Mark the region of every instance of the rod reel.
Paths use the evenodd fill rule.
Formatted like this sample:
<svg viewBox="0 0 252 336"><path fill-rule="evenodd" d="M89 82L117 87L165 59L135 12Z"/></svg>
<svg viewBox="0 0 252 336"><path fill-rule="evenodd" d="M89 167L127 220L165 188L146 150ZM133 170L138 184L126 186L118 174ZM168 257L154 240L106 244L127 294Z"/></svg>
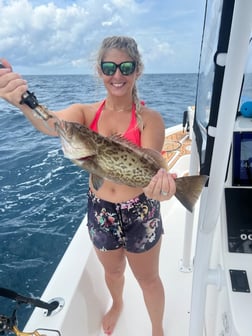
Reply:
<svg viewBox="0 0 252 336"><path fill-rule="evenodd" d="M24 296L19 294L12 290L5 288L0 288L0 296L10 299L16 302L18 307L22 304L28 304L40 308L44 308L44 316L52 316L56 314L61 311L65 303L63 298L55 298L47 302L29 297ZM11 316L0 315L0 335L8 335L13 333L17 336L61 336L61 334L58 330L50 329L39 328L32 332L23 332L18 329L17 312L17 307L13 311Z"/></svg>

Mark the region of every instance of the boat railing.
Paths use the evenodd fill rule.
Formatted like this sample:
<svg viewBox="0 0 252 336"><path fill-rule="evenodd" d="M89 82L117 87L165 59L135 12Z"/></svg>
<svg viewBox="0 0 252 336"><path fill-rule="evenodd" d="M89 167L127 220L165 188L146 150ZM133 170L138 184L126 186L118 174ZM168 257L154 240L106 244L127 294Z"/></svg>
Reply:
<svg viewBox="0 0 252 336"><path fill-rule="evenodd" d="M193 267L192 255L193 253L192 249L193 247L194 232L195 224L194 226L195 218L195 212L191 213L188 210L186 213L185 223L184 240L183 247L182 258L180 262L180 271L183 272L191 272ZM195 137L193 133L192 136L192 140L190 160L189 175L197 175L198 173L199 168L197 162L198 164L198 153L197 151Z"/></svg>

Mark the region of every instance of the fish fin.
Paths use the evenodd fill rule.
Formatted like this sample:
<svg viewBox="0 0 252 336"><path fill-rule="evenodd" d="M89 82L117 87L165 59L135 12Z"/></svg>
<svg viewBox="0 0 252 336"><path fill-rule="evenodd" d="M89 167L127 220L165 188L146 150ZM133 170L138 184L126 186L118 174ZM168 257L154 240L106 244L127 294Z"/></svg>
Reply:
<svg viewBox="0 0 252 336"><path fill-rule="evenodd" d="M141 148L142 151L147 155L148 155L149 161L151 157L160 167L160 168L164 168L166 171L168 168L167 163L161 154L161 153L156 150L149 148Z"/></svg>
<svg viewBox="0 0 252 336"><path fill-rule="evenodd" d="M208 176L204 175L195 175L193 176L188 176L180 177L175 180L176 184L176 191L175 195L180 202L186 207L186 209L192 212L195 204L197 201L206 182L208 178Z"/></svg>
<svg viewBox="0 0 252 336"><path fill-rule="evenodd" d="M102 185L103 185L104 181L104 179L94 174L91 175L91 180L93 185L95 189L95 190L99 190Z"/></svg>
<svg viewBox="0 0 252 336"><path fill-rule="evenodd" d="M142 148L138 146L132 142L122 136L123 135L113 134L113 135L108 137L108 139L113 141L114 142L124 146L125 147L126 147L133 150L139 150Z"/></svg>

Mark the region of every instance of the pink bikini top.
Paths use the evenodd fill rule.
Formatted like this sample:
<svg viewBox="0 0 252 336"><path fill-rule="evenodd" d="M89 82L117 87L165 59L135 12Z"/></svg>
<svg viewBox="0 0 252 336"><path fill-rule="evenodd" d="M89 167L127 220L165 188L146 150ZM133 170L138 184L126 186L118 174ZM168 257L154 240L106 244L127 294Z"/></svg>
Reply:
<svg viewBox="0 0 252 336"><path fill-rule="evenodd" d="M141 133L139 128L137 124L136 111L135 104L133 104L132 109L132 114L130 124L128 128L124 134L123 133L122 137L139 146L141 146ZM105 100L104 100L97 111L95 116L89 127L92 130L98 133L98 123L100 116L105 104Z"/></svg>

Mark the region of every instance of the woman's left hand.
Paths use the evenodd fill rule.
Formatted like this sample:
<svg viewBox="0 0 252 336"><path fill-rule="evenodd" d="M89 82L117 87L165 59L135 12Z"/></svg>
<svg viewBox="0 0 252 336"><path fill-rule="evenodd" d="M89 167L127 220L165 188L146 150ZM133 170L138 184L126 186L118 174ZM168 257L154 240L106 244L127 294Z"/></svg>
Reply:
<svg viewBox="0 0 252 336"><path fill-rule="evenodd" d="M158 172L152 179L147 187L143 188L143 190L146 196L153 199L160 201L168 200L175 194L176 190L175 178L177 177L176 174L172 174L168 173L163 169L160 169Z"/></svg>

